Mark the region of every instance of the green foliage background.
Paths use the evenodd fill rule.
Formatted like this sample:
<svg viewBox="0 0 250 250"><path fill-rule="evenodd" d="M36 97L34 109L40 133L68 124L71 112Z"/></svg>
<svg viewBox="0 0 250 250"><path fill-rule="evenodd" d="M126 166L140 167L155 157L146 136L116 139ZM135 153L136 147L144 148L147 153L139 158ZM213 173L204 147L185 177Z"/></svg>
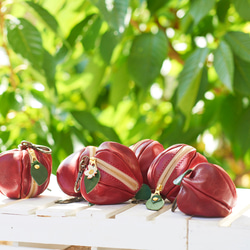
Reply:
<svg viewBox="0 0 250 250"><path fill-rule="evenodd" d="M214 163L221 165L231 175L237 186L250 187L250 152L249 148L250 132L250 107L249 103L250 91L250 11L250 0L244 0L73 0L39 0L35 1L1 0L0 5L0 103L0 151L16 148L22 139L52 147L53 153L53 172L55 173L60 162L71 153L85 145L97 145L106 140L116 141L129 146L142 139L148 138L157 140L167 147L176 143L186 143L194 146Z"/></svg>

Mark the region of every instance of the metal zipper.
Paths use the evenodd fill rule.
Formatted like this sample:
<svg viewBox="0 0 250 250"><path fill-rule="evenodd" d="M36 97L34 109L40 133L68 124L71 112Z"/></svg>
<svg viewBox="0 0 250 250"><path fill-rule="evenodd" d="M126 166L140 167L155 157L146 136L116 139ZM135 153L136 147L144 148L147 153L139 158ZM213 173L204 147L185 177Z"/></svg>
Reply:
<svg viewBox="0 0 250 250"><path fill-rule="evenodd" d="M38 189L38 185L34 179L33 178L32 176L31 178L31 185L30 190L27 196L27 198L33 197L36 193ZM34 150L30 148L27 149L30 159L30 163L31 165L34 161L38 161L36 156Z"/></svg>
<svg viewBox="0 0 250 250"><path fill-rule="evenodd" d="M96 152L96 148L93 149L91 146L90 151L90 160L93 160L97 166L98 169L100 169L114 177L132 190L135 191L139 188L139 185L137 181L131 177L120 170L116 168L110 164L98 158L94 157L94 156Z"/></svg>
<svg viewBox="0 0 250 250"><path fill-rule="evenodd" d="M156 191L158 192L162 191L162 190L166 184L167 181L174 170L176 166L176 165L183 156L195 150L192 146L186 145L180 149L175 155L169 163L167 167L164 170L157 183Z"/></svg>

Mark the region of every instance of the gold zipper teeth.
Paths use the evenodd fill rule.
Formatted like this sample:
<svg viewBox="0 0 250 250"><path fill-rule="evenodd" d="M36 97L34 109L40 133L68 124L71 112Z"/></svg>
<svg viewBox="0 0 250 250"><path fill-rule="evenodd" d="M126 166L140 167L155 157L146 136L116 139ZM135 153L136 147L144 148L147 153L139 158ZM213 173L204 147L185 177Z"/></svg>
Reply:
<svg viewBox="0 0 250 250"><path fill-rule="evenodd" d="M36 193L38 189L38 185L34 179L33 178L32 176L31 179L30 190L27 196L27 198L29 198L35 196ZM28 151L27 149L30 158L30 162L31 164L35 161L37 161L37 158L33 149L29 148L28 147Z"/></svg>
<svg viewBox="0 0 250 250"><path fill-rule="evenodd" d="M169 163L167 167L164 170L157 183L157 186L161 184L164 190L164 186L165 186L167 181L171 175L180 159L184 157L183 156L195 150L192 146L186 145L180 149L175 155Z"/></svg>
<svg viewBox="0 0 250 250"><path fill-rule="evenodd" d="M139 188L138 182L134 179L120 170L108 163L94 156L97 150L97 148L93 146L90 146L89 149L90 150L89 155L90 158L94 158L96 159L97 167L102 170L109 174L117 179L132 190L135 191Z"/></svg>
<svg viewBox="0 0 250 250"><path fill-rule="evenodd" d="M141 145L143 143L147 141L148 141L148 139L144 139L144 140L138 142L130 147L131 150L135 152Z"/></svg>
<svg viewBox="0 0 250 250"><path fill-rule="evenodd" d="M98 158L96 158L97 162L97 167L102 170L109 174L110 175L114 177L124 184L132 190L135 191L137 190L139 186L137 181L131 177L120 170L116 168L110 164Z"/></svg>

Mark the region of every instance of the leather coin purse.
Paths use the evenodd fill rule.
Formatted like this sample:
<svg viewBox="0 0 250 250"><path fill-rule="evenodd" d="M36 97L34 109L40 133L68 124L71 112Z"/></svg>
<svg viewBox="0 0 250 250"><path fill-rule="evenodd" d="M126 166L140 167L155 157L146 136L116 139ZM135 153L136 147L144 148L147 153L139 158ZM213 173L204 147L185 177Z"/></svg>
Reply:
<svg viewBox="0 0 250 250"><path fill-rule="evenodd" d="M90 156L80 160L84 169L84 178L81 179L80 188L82 196L91 203L98 204L115 204L124 202L134 197L141 188L143 181L141 173L139 170L139 163L133 151L121 144L114 142L103 142L94 153L92 150Z"/></svg>
<svg viewBox="0 0 250 250"><path fill-rule="evenodd" d="M88 146L78 151L73 153L63 160L58 167L57 170L56 177L57 175L57 182L62 191L69 196L80 197L82 196L80 191L79 184L79 182L77 187L76 183L77 179L81 177L83 173L83 169L81 172L81 159L85 159L85 157L89 157L90 153L90 151L96 151L96 147L92 146Z"/></svg>
<svg viewBox="0 0 250 250"><path fill-rule="evenodd" d="M173 184L174 180L188 169L192 168L199 163L203 162L207 162L207 160L204 156L197 152L195 148L191 146L184 144L176 144L166 149L157 156L151 164L149 168L147 176L151 189L154 189L155 191L154 195L148 200L146 204L148 209L157 210L161 208L164 204L164 199L166 198L173 203L181 187Z"/></svg>
<svg viewBox="0 0 250 250"><path fill-rule="evenodd" d="M230 214L233 208L236 204L237 198L236 188L233 182L230 177L224 169L217 165L209 163L200 163L186 173L181 176L175 180L176 185L181 185L180 190L176 198L176 200L172 210L175 210L176 206L184 213L189 215L207 217L224 217Z"/></svg>
<svg viewBox="0 0 250 250"><path fill-rule="evenodd" d="M26 141L22 141L18 149L14 149L4 152L0 154L0 192L4 195L8 197L17 199L22 198L28 198L37 196L43 192L47 187L49 183L52 168L52 164L51 149L45 146L37 145L31 143Z"/></svg>
<svg viewBox="0 0 250 250"><path fill-rule="evenodd" d="M99 147L89 146L82 151L71 155L62 162L58 168L57 173L57 178L59 185L63 191L68 190L68 194L72 194L75 195L80 192L84 199L93 204L115 204L124 202L134 197L141 188L143 181L142 175L139 169L139 163L133 151L124 145L114 142L104 142ZM69 175L64 172L70 172Z"/></svg>
<svg viewBox="0 0 250 250"><path fill-rule="evenodd" d="M147 173L150 165L151 163L164 149L163 145L157 141L155 141L150 139L146 139L138 142L131 146L130 147L130 148L135 154L138 160L141 171L143 178L143 183L149 185L147 177Z"/></svg>

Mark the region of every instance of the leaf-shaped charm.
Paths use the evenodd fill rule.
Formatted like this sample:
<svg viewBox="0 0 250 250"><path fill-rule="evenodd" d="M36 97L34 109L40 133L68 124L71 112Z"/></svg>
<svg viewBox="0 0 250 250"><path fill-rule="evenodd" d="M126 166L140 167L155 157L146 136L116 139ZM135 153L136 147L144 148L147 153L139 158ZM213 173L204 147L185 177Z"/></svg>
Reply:
<svg viewBox="0 0 250 250"><path fill-rule="evenodd" d="M165 202L159 194L154 194L146 203L146 205L147 209L152 210L158 211L159 210L164 206Z"/></svg>
<svg viewBox="0 0 250 250"><path fill-rule="evenodd" d="M84 178L84 182L86 190L86 192L87 194L91 192L98 183L100 179L100 172L98 169L96 173L93 177L89 178L86 175Z"/></svg>
<svg viewBox="0 0 250 250"><path fill-rule="evenodd" d="M194 170L191 169L186 170L183 174L182 174L176 178L173 182L173 184L177 185L181 185L182 179L191 172Z"/></svg>
<svg viewBox="0 0 250 250"><path fill-rule="evenodd" d="M35 162L31 163L31 175L36 182L39 186L43 184L47 180L48 176L48 171L44 165L37 161L33 161Z"/></svg>
<svg viewBox="0 0 250 250"><path fill-rule="evenodd" d="M138 192L136 193L135 198L137 200L148 200L151 196L151 191L150 187L146 184L143 184Z"/></svg>

